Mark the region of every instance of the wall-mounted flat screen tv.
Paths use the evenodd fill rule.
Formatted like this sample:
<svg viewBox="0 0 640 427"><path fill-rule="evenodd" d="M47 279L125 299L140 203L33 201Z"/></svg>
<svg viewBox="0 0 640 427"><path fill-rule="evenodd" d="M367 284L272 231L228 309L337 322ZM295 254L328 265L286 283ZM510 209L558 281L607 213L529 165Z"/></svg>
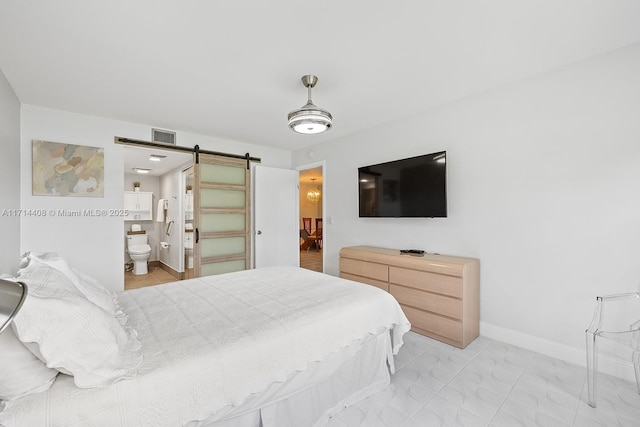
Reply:
<svg viewBox="0 0 640 427"><path fill-rule="evenodd" d="M359 217L447 217L446 166L446 150L435 153L429 154L373 165L358 168L359 190Z"/></svg>

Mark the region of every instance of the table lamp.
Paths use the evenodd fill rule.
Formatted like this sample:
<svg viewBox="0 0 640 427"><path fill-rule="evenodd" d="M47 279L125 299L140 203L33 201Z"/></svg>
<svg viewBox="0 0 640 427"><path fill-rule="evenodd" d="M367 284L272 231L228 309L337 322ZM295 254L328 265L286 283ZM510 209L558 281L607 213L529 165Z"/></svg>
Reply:
<svg viewBox="0 0 640 427"><path fill-rule="evenodd" d="M0 279L0 333L2 333L9 325L22 306L27 294L27 286L23 283Z"/></svg>

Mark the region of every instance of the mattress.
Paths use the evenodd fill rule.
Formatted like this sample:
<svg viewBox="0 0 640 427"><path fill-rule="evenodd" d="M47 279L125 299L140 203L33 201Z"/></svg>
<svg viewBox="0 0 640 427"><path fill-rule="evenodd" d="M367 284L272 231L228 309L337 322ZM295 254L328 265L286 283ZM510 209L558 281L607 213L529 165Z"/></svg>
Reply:
<svg viewBox="0 0 640 427"><path fill-rule="evenodd" d="M297 372L303 372L314 364L381 334L388 334L391 353L396 354L402 344L402 336L411 326L396 300L389 294L374 287L294 267L270 267L182 281L120 293L119 300L142 344L143 361L136 377L99 389L80 389L75 386L71 377L60 375L49 391L5 403L0 422L8 426L165 426L196 425L206 420L206 424L247 412L246 403L252 401L251 397L291 378Z"/></svg>

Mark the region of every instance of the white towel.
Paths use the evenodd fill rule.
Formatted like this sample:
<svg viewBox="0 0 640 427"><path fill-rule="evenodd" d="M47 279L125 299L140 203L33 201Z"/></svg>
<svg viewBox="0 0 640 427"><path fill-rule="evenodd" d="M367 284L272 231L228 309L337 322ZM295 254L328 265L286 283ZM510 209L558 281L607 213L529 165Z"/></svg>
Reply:
<svg viewBox="0 0 640 427"><path fill-rule="evenodd" d="M165 209L167 209L168 204L168 200L166 199L159 199L158 202L157 212L156 219L157 222L165 222Z"/></svg>

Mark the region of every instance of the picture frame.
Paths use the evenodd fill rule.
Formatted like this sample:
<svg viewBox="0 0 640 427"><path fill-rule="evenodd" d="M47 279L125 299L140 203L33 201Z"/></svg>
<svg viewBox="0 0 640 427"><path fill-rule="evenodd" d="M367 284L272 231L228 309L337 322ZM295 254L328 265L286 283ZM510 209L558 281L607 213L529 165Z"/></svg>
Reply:
<svg viewBox="0 0 640 427"><path fill-rule="evenodd" d="M55 196L104 197L104 148L39 140L32 140L32 194L36 196Z"/></svg>

